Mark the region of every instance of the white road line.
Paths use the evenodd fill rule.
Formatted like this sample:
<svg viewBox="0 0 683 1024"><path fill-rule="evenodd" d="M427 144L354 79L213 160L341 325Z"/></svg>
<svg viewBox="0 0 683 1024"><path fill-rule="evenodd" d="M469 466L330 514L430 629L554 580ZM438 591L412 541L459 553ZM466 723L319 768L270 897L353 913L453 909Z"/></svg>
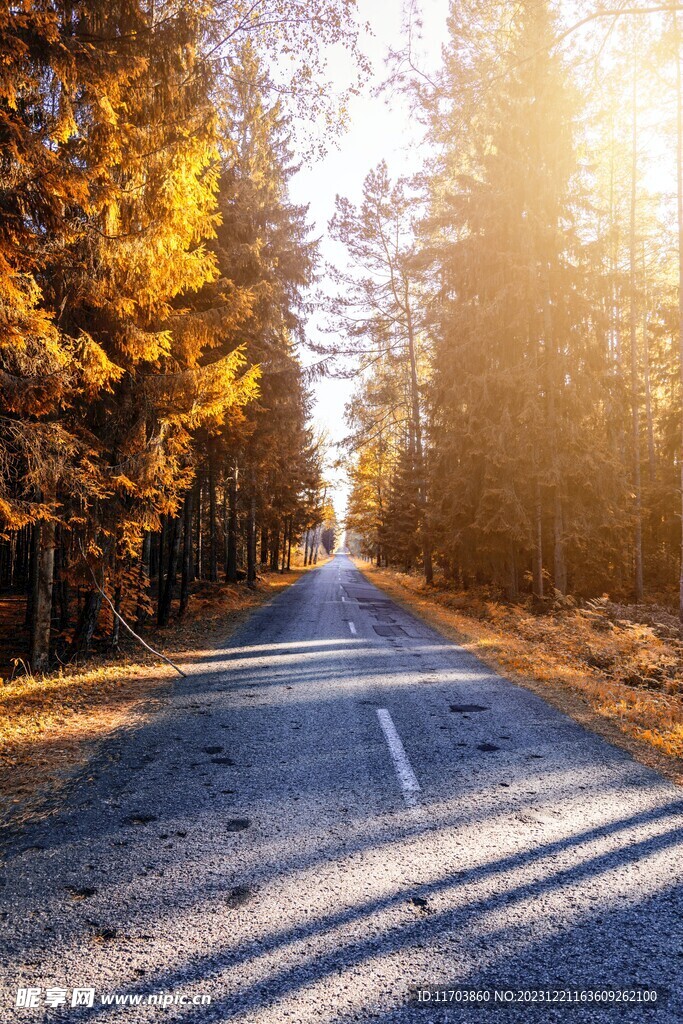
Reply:
<svg viewBox="0 0 683 1024"><path fill-rule="evenodd" d="M348 623L350 631L352 634L356 635L357 632L355 624L351 621L348 622Z"/></svg>
<svg viewBox="0 0 683 1024"><path fill-rule="evenodd" d="M387 709L377 709L378 719L388 745L395 769L407 806L417 806L417 795L420 791L420 786L409 761L402 743L389 712Z"/></svg>

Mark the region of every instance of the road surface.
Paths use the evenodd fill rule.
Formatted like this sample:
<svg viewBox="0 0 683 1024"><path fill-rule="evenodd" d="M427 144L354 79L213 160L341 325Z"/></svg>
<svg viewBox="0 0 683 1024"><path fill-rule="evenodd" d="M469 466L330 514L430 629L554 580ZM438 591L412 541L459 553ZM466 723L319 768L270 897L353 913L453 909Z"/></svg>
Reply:
<svg viewBox="0 0 683 1024"><path fill-rule="evenodd" d="M683 806L679 790L421 624L366 581L347 557L340 555L302 578L261 609L220 649L198 655L144 726L109 743L60 816L13 841L0 877L3 995L0 1022L58 1020L300 1022L488 1020L484 1009L409 1003L414 986L514 991L658 986L661 1003L656 1013L639 1003L617 1008L517 1005L500 1011L505 1019L536 1021L681 1021ZM156 1005L103 1005L102 997L161 995L176 1000L162 1011ZM19 996L36 1007L15 1007L17 987L41 990Z"/></svg>

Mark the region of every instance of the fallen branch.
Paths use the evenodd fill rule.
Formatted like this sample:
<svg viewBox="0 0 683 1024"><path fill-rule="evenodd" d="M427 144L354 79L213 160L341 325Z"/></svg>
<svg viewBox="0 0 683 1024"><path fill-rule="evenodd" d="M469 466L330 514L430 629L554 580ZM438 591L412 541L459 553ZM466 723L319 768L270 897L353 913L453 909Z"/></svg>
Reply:
<svg viewBox="0 0 683 1024"><path fill-rule="evenodd" d="M103 598L109 606L113 614L133 638L139 642L142 646L155 656L160 658L168 664L183 678L187 678L186 674L175 664L170 659L160 652L154 649L136 633L116 609L113 603L102 587L98 583L96 576L92 568L88 562L81 544L81 551L87 564L95 586Z"/></svg>

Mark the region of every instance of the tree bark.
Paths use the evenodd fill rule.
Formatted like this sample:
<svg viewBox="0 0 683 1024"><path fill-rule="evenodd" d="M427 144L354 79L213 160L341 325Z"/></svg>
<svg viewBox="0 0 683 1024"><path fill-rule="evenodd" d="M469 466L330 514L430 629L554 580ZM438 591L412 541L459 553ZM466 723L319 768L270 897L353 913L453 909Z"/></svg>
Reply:
<svg viewBox="0 0 683 1024"><path fill-rule="evenodd" d="M120 584L114 588L113 602L114 610L112 629L112 648L118 649L120 630L120 621L119 617L121 609L122 590Z"/></svg>
<svg viewBox="0 0 683 1024"><path fill-rule="evenodd" d="M247 582L248 586L253 587L256 579L256 497L252 494L250 501L249 510L246 527L247 553Z"/></svg>
<svg viewBox="0 0 683 1024"><path fill-rule="evenodd" d="M554 496L554 575L555 587L563 596L567 591L567 575L564 546L564 521L562 503L559 487L556 486Z"/></svg>
<svg viewBox="0 0 683 1024"><path fill-rule="evenodd" d="M633 72L632 89L632 140L631 163L630 230L629 250L630 347L633 465L634 507L635 526L634 533L634 580L635 600L639 604L643 599L642 509L640 450L640 421L637 336L636 251L637 156L637 60L634 31Z"/></svg>
<svg viewBox="0 0 683 1024"><path fill-rule="evenodd" d="M673 16L676 74L677 178L678 263L679 275L679 311L678 334L679 350L680 400L680 446L679 450L681 513L681 549L679 583L679 618L683 623L683 99L681 86L680 45L678 14L674 11Z"/></svg>
<svg viewBox="0 0 683 1024"><path fill-rule="evenodd" d="M650 484L654 483L656 476L656 462L652 408L652 397L650 373L648 328L647 307L643 313L643 380L645 391L645 403L647 438L648 456L648 477Z"/></svg>
<svg viewBox="0 0 683 1024"><path fill-rule="evenodd" d="M280 531L280 524L278 522L271 537L272 544L271 559L270 567L272 571L277 571L279 563Z"/></svg>
<svg viewBox="0 0 683 1024"><path fill-rule="evenodd" d="M70 650L70 654L84 654L89 651L100 613L102 601L101 593L95 589L87 592L80 614L78 622Z"/></svg>
<svg viewBox="0 0 683 1024"><path fill-rule="evenodd" d="M282 547L281 572L284 573L286 568L286 564L287 548L289 532L289 517L285 517L283 527L283 542Z"/></svg>
<svg viewBox="0 0 683 1024"><path fill-rule="evenodd" d="M291 559L292 537L292 518L290 515L289 531L288 535L287 556L287 571L290 571L291 567Z"/></svg>
<svg viewBox="0 0 683 1024"><path fill-rule="evenodd" d="M544 594L543 565L542 532L542 507L540 483L537 477L536 481L535 502L535 530L533 556L533 569L532 573L533 583L533 594L539 600L543 600Z"/></svg>
<svg viewBox="0 0 683 1024"><path fill-rule="evenodd" d="M158 607L158 626L163 627L168 626L176 582L178 561L180 548L180 518L176 516L170 520L167 559L167 569Z"/></svg>
<svg viewBox="0 0 683 1024"><path fill-rule="evenodd" d="M166 555L169 530L169 515L162 515L162 527L158 537L157 570L157 621L159 621L165 585Z"/></svg>
<svg viewBox="0 0 683 1024"><path fill-rule="evenodd" d="M55 549L55 578L60 631L66 631L70 624L70 588L67 573L68 566L67 547L64 531L60 526Z"/></svg>
<svg viewBox="0 0 683 1024"><path fill-rule="evenodd" d="M423 448L420 403L415 342L408 284L404 285L405 299L405 307L411 381L411 403L418 476L418 488L421 510L422 541L425 579L427 584L433 584L433 574L431 540L428 518L426 483L426 469Z"/></svg>
<svg viewBox="0 0 683 1024"><path fill-rule="evenodd" d="M148 587L150 575L151 537L150 531L145 531L143 539L139 570L138 595L136 615L136 623L138 628L142 627L147 617L147 613L143 599Z"/></svg>
<svg viewBox="0 0 683 1024"><path fill-rule="evenodd" d="M37 540L37 551L32 610L30 658L31 669L34 674L46 672L49 668L52 597L54 574L55 536L55 523L51 521L43 521L40 525Z"/></svg>
<svg viewBox="0 0 683 1024"><path fill-rule="evenodd" d="M180 597L178 614L181 618L185 613L189 604L190 586L192 575L193 522L193 503L194 492L192 487L185 493L183 513L183 541Z"/></svg>
<svg viewBox="0 0 683 1024"><path fill-rule="evenodd" d="M238 468L235 463L229 482L228 489L229 504L228 517L227 542L226 581L232 583L237 582L237 547L238 531L237 498Z"/></svg>
<svg viewBox="0 0 683 1024"><path fill-rule="evenodd" d="M34 605L38 572L38 566L41 537L41 523L36 523L30 528L30 537L28 545L26 572L27 599L25 617L25 624L31 631L34 615Z"/></svg>
<svg viewBox="0 0 683 1024"><path fill-rule="evenodd" d="M218 581L218 559L216 521L217 510L216 505L216 487L215 444L211 442L209 452L209 534L209 577L212 583Z"/></svg>

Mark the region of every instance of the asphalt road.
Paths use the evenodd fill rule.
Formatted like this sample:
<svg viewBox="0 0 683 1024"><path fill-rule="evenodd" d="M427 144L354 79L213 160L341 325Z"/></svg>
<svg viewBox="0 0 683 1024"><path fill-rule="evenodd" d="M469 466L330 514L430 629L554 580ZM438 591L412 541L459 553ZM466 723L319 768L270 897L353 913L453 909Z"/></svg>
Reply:
<svg viewBox="0 0 683 1024"><path fill-rule="evenodd" d="M394 605L341 555L305 576L254 615L223 648L198 656L144 726L110 743L59 817L12 842L0 878L3 995L0 1022L58 1020L307 1022L443 1020L442 1007L407 1004L410 989L425 984L466 991L659 986L659 1009L631 1003L621 1007L520 1005L497 1010L506 1019L537 1021L681 1021L683 809L680 790L489 669ZM211 1005L103 1006L102 994L163 994L175 999L211 996ZM487 1010L450 1004L447 1019L485 1022ZM36 1008L15 1008L17 987L41 988ZM94 1006L70 1007L73 987L95 989ZM46 1007L46 989L66 989L66 1006Z"/></svg>

